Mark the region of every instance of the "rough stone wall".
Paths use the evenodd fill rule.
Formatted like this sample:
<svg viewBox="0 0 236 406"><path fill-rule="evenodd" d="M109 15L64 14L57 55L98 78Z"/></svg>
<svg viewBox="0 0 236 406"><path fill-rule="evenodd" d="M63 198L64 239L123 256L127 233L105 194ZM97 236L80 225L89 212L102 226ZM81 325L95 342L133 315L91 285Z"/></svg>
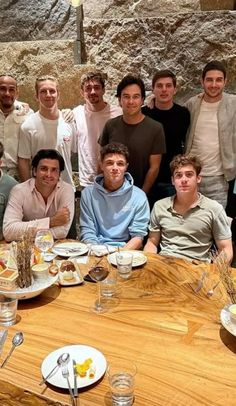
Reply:
<svg viewBox="0 0 236 406"><path fill-rule="evenodd" d="M113 98L117 82L128 72L141 73L148 88L155 68L171 68L177 73L181 87L178 98L185 99L199 88L199 76L202 66L209 60L215 58L223 60L227 65L229 72L229 91L236 92L235 74L236 68L235 31L235 12L200 12L200 0L99 0L84 0L83 6L84 12L83 33L79 32L79 13L69 5L69 0L0 0L0 45L1 73L9 72L17 76L20 84L21 99L29 102L35 109L37 105L34 95L34 81L37 76L48 73L58 77L61 90L61 107L73 106L81 102L79 83L81 74L94 66L108 73L108 97ZM83 65L78 65L78 40L81 36L84 40L85 50Z"/></svg>

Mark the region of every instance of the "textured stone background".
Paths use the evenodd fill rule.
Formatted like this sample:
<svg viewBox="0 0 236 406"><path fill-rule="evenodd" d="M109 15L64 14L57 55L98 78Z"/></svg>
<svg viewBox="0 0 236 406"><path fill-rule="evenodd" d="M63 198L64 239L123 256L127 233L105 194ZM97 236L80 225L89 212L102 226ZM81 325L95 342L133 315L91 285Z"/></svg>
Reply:
<svg viewBox="0 0 236 406"><path fill-rule="evenodd" d="M35 77L48 73L58 77L61 89L61 107L72 107L81 101L79 83L81 74L95 66L100 70L107 72L109 77L107 89L108 97L113 99L117 83L127 72L140 73L149 89L152 76L156 68L171 68L177 73L180 87L179 97L182 101L199 89L199 76L202 66L211 59L215 58L225 61L229 71L228 91L236 92L235 72L236 68L235 26L236 12L201 12L199 0L99 0L84 0L83 7L84 11L83 32L77 28L81 25L80 14L65 0L0 0L0 45L1 73L10 72L19 79L21 94L20 99L27 101L36 109L33 86ZM83 40L82 65L78 65L79 47L77 39Z"/></svg>

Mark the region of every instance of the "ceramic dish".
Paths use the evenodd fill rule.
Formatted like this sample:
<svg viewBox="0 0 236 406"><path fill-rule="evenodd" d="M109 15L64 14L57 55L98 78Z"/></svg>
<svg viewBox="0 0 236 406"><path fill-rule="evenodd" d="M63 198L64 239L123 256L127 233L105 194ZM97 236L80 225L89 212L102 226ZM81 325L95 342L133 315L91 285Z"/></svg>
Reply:
<svg viewBox="0 0 236 406"><path fill-rule="evenodd" d="M127 252L132 253L133 256L132 267L137 267L143 265L147 262L147 258L141 251L131 250L128 251L122 250L119 252ZM116 253L112 253L114 254L110 254L109 257L108 257L111 264L117 266L116 259Z"/></svg>
<svg viewBox="0 0 236 406"><path fill-rule="evenodd" d="M84 280L80 271L79 266L75 258L71 258L69 259L75 266L75 270L73 273L73 278L71 279L65 279L63 276L63 272L60 271L60 268L61 264L66 260L54 260L54 262L58 267L59 270L58 275L58 280L61 286L71 286L81 284L85 281Z"/></svg>
<svg viewBox="0 0 236 406"><path fill-rule="evenodd" d="M63 353L70 353L70 361L68 365L69 373L69 378L71 387L74 388L74 382L73 367L72 360L74 360L78 363L83 363L87 358L91 358L93 362L93 366L95 373L93 378L89 378L88 376L83 377L77 376L77 384L78 388L83 388L93 384L99 380L106 372L107 364L105 357L100 351L93 347L88 346L84 345L71 345L69 346L61 347L47 355L43 361L41 367L42 376L45 378L57 363L58 357ZM63 377L60 369L57 369L53 375L48 378L47 382L59 388L68 389L67 381Z"/></svg>
<svg viewBox="0 0 236 406"><path fill-rule="evenodd" d="M83 255L88 252L88 248L87 245L76 241L74 242L73 242L67 241L69 242L64 242L58 243L53 246L51 250L54 254L65 257L75 257L79 255Z"/></svg>
<svg viewBox="0 0 236 406"><path fill-rule="evenodd" d="M4 290L0 290L0 294L3 294L7 297L13 298L17 298L18 300L22 300L29 299L35 297L39 295L46 289L52 285L57 281L58 277L58 275L54 276L48 276L48 277L44 279L34 280L33 284L27 288L18 288L14 290L10 291Z"/></svg>
<svg viewBox="0 0 236 406"><path fill-rule="evenodd" d="M230 316L230 314L229 309L230 305L226 305L221 311L220 317L222 325L223 325L225 329L233 335L236 336L236 320L234 323L232 320Z"/></svg>

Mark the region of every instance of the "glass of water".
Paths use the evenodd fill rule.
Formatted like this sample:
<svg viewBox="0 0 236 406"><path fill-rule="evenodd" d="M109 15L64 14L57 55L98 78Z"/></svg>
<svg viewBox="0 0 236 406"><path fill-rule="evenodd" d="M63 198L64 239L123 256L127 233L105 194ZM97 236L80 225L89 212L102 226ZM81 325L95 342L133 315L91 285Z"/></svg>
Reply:
<svg viewBox="0 0 236 406"><path fill-rule="evenodd" d="M43 254L42 256L44 260L44 256L47 251L53 247L54 241L53 236L50 230L48 229L40 229L42 230L38 230L35 237L35 245Z"/></svg>
<svg viewBox="0 0 236 406"><path fill-rule="evenodd" d="M129 360L121 359L117 359L109 364L107 372L108 374L108 378L111 395L112 403L113 406L131 406L134 401L134 394L135 376L137 372L137 368L135 364Z"/></svg>
<svg viewBox="0 0 236 406"><path fill-rule="evenodd" d="M121 251L116 253L116 260L118 273L120 277L124 279L128 279L131 276L132 272L133 253L126 251Z"/></svg>

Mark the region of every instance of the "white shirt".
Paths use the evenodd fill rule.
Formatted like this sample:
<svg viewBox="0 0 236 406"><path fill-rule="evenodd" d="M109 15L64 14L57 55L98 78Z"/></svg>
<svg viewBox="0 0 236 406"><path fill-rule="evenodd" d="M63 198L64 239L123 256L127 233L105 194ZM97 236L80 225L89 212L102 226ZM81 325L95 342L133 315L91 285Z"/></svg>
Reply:
<svg viewBox="0 0 236 406"><path fill-rule="evenodd" d="M17 176L18 174L17 160L18 154L18 147L20 127L27 117L33 113L33 110L29 109L27 104L25 109L24 104L20 102L15 100L14 104L14 108L12 112L6 116L4 114L0 109L0 140L4 146L4 155L2 159L2 167L3 171L8 173L13 176Z"/></svg>
<svg viewBox="0 0 236 406"><path fill-rule="evenodd" d="M218 108L220 101L213 103L208 103L203 100L201 104L200 112L197 120L193 142L191 150L191 154L195 155L200 159L202 166L201 176L214 176L223 174L220 152L220 148L218 132L218 120L217 116Z"/></svg>
<svg viewBox="0 0 236 406"><path fill-rule="evenodd" d="M78 106L73 110L75 118L77 130L78 130L78 147L79 169L80 184L83 186L87 186L93 184L96 174L97 176L98 160L100 148L98 141L106 122L110 119L122 114L122 109L117 106L112 106L106 103L105 109L98 111L90 111L86 105L82 105Z"/></svg>
<svg viewBox="0 0 236 406"><path fill-rule="evenodd" d="M68 183L74 185L72 177L71 155L71 151L76 152L76 130L74 124L65 122L60 111L59 118L54 120L50 120L43 117L38 111L27 118L27 119L22 126L20 132L18 157L31 160L40 149L56 149L63 156L65 163L65 169L61 174L61 178Z"/></svg>

